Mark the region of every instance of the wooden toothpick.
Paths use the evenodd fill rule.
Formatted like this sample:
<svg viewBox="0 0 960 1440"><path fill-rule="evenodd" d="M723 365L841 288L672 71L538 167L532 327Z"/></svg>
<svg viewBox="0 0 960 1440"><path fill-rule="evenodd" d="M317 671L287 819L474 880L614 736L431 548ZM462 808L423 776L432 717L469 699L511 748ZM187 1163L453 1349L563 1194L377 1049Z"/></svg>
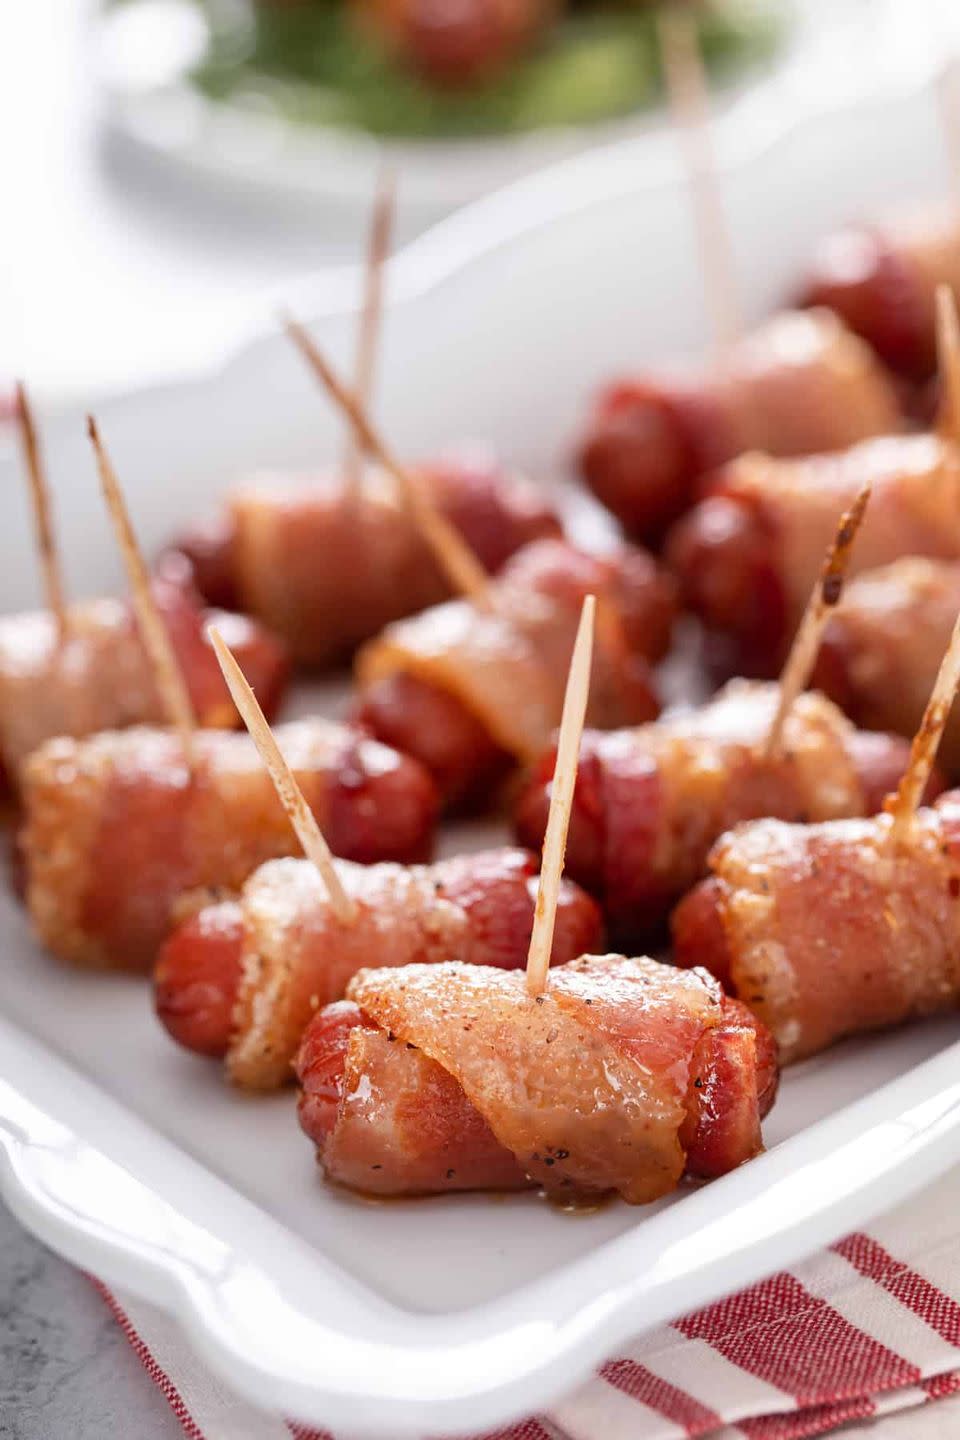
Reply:
<svg viewBox="0 0 960 1440"><path fill-rule="evenodd" d="M490 609L489 576L460 534L428 500L415 476L396 459L373 426L356 397L341 381L303 326L292 317L286 316L282 320L287 333L351 424L361 447L376 459L397 481L418 526L455 591L467 597L480 608Z"/></svg>
<svg viewBox="0 0 960 1440"><path fill-rule="evenodd" d="M942 283L936 290L937 348L941 394L937 426L938 431L943 437L960 443L960 333L955 296L950 286Z"/></svg>
<svg viewBox="0 0 960 1440"><path fill-rule="evenodd" d="M528 992L535 996L542 993L547 983L568 831L578 767L579 753L589 694L596 603L594 595L585 598L569 669L559 734L533 926L527 961L526 978Z"/></svg>
<svg viewBox="0 0 960 1440"><path fill-rule="evenodd" d="M370 411L375 364L381 325L383 290L383 269L389 250L394 217L396 188L393 173L385 167L379 177L374 201L364 273L364 297L358 328L355 364L355 394L362 409ZM360 492L362 476L362 449L352 428L344 460L344 476L349 491L355 498Z"/></svg>
<svg viewBox="0 0 960 1440"><path fill-rule="evenodd" d="M35 422L24 384L18 380L16 387L16 404L18 428L29 481L36 541L40 561L44 593L46 604L55 617L61 642L66 634L68 620L62 576L53 528L49 489L42 460Z"/></svg>
<svg viewBox="0 0 960 1440"><path fill-rule="evenodd" d="M766 758L772 758L779 752L785 723L799 695L805 690L815 663L825 628L841 597L852 548L870 498L871 485L868 481L861 489L850 508L842 514L833 540L827 550L821 570L798 628L780 678L778 705L764 746Z"/></svg>
<svg viewBox="0 0 960 1440"><path fill-rule="evenodd" d="M960 616L958 616L922 719L912 743L908 765L895 794L887 797L883 808L894 817L890 838L899 837L908 829L920 805L930 777L944 729L949 718L960 679Z"/></svg>
<svg viewBox="0 0 960 1440"><path fill-rule="evenodd" d="M688 4L662 4L657 18L661 56L671 110L684 146L707 307L710 313L715 348L720 354L738 339L743 330L732 245L724 215L710 133L710 109L709 88L700 51L695 19Z"/></svg>
<svg viewBox="0 0 960 1440"><path fill-rule="evenodd" d="M100 438L96 422L92 416L87 416L88 433L95 453L102 490L113 525L130 586L132 599L143 643L154 671L155 682L170 723L179 734L188 766L192 767L195 756L195 738L196 722L186 682L164 621L156 605L147 568L138 544L116 474Z"/></svg>
<svg viewBox="0 0 960 1440"><path fill-rule="evenodd" d="M210 626L207 632L215 650L226 684L270 776L282 805L288 816L306 857L317 869L327 890L334 913L341 922L352 925L358 914L357 902L347 893L338 873L329 847L293 773L282 754L254 693L235 658L216 627Z"/></svg>

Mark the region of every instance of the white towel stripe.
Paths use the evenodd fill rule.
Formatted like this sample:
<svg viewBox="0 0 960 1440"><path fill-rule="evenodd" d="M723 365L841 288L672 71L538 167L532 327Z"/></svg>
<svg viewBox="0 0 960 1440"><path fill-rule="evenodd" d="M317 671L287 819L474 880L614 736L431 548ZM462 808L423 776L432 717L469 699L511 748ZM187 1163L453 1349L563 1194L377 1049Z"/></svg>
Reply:
<svg viewBox="0 0 960 1440"><path fill-rule="evenodd" d="M747 1418L793 1414L797 1408L790 1394L739 1368L703 1340L687 1340L679 1331L667 1326L640 1339L619 1353L723 1419L725 1423L708 1440L744 1440ZM953 1349L935 1330L882 1286L864 1276L832 1250L802 1264L793 1273L812 1295L823 1299L847 1322L915 1367L926 1377L960 1370L960 1347ZM118 1300L156 1363L169 1377L205 1440L292 1440L285 1423L236 1397L198 1361L173 1321L150 1306L121 1295ZM896 1259L904 1262L960 1304L960 1169L925 1195L869 1226L868 1233ZM566 1440L684 1440L685 1427L596 1377L551 1410L544 1422ZM960 1396L933 1402L921 1386L910 1385L871 1399L876 1406L883 1440L953 1440L960 1432ZM844 1426L844 1440L872 1440L877 1431L873 1422Z"/></svg>
<svg viewBox="0 0 960 1440"><path fill-rule="evenodd" d="M787 1412L796 1408L793 1396L738 1367L703 1340L683 1338L680 1345L646 1349L647 1353L639 1353L644 1347L631 1348L626 1352L661 1378L683 1390L703 1405L729 1419L737 1419L747 1415Z"/></svg>
<svg viewBox="0 0 960 1440"><path fill-rule="evenodd" d="M686 1430L613 1386L598 1378L589 1382L561 1404L552 1408L547 1417L556 1424L573 1440L642 1440L683 1440Z"/></svg>
<svg viewBox="0 0 960 1440"><path fill-rule="evenodd" d="M824 1299L849 1322L919 1369L923 1376L937 1374L957 1366L960 1355L923 1320L877 1283L864 1277L845 1258L828 1250L800 1267L799 1274L809 1292Z"/></svg>
<svg viewBox="0 0 960 1440"><path fill-rule="evenodd" d="M875 1398L874 1402L877 1415L889 1414L928 1403L929 1397L924 1389L920 1386L911 1386L898 1390L893 1390Z"/></svg>

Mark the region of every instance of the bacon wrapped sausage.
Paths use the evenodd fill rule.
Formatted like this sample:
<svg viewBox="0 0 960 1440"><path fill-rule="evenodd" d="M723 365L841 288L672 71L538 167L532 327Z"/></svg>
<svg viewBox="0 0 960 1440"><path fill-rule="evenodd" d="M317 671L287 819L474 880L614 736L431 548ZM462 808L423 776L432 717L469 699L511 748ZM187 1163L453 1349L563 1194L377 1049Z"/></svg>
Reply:
<svg viewBox="0 0 960 1440"><path fill-rule="evenodd" d="M705 623L727 668L743 674L768 675L777 671L820 569L824 550L836 528L836 519L868 481L873 490L851 562L851 571L864 571L911 553L946 559L960 559L960 450L932 434L875 439L841 452L788 461L750 454L729 465L712 481L708 495L674 528L667 550L688 604Z"/></svg>
<svg viewBox="0 0 960 1440"><path fill-rule="evenodd" d="M913 382L924 382L936 369L936 286L946 284L960 295L960 226L955 213L938 217L924 216L894 226L854 226L829 236L818 246L799 303L832 309L853 332L864 338L889 367Z"/></svg>
<svg viewBox="0 0 960 1440"><path fill-rule="evenodd" d="M491 606L485 611L464 600L450 602L392 626L359 653L356 670L362 696L355 717L377 737L418 758L432 772L448 805L475 803L518 760L530 758L544 747L560 719L566 674L583 599L589 592L597 594L598 612L589 712L590 724L603 728L650 719L659 709L647 660L659 658L667 649L674 609L673 588L647 553L627 547L606 556L589 555L560 541L542 541L519 552L506 566L499 582L491 588Z"/></svg>
<svg viewBox="0 0 960 1440"><path fill-rule="evenodd" d="M710 856L711 876L689 893L673 915L675 959L682 966L705 966L773 1031L784 1064L814 1054L847 1035L888 1026L957 1006L960 995L960 791L943 795L931 809L921 809L903 835L892 838L890 815L804 826L764 819L722 836Z"/></svg>
<svg viewBox="0 0 960 1440"><path fill-rule="evenodd" d="M23 823L20 836L28 907L37 936L59 957L84 965L138 970L151 964L171 922L173 905L182 892L201 887L237 889L261 862L297 851L297 840L249 735L210 731L197 733L194 770L187 771L178 739L170 731L136 728L120 732L102 732L85 740L53 739L32 755L23 769ZM425 859L431 850L437 809L434 785L421 766L343 725L310 719L278 726L276 737L333 851L361 862Z"/></svg>
<svg viewBox="0 0 960 1440"><path fill-rule="evenodd" d="M912 736L918 728L942 656L945 651L960 607L960 563L910 556L857 577L846 590L823 639L813 681L836 701L858 725ZM945 732L938 752L941 765L953 778L960 773L960 723L954 715Z"/></svg>
<svg viewBox="0 0 960 1440"><path fill-rule="evenodd" d="M615 1192L631 1203L650 1202L674 1189L684 1174L719 1176L754 1156L762 1147L760 1123L776 1096L777 1066L771 1039L745 1008L725 999L719 985L702 971L682 972L648 959L589 955L552 969L547 992L531 997L522 976L465 964L363 971L349 984L347 1001L321 1012L306 1030L297 1059L301 1125L315 1144L327 1178L366 1192L400 1194L540 1186L554 1200L573 1203Z"/></svg>
<svg viewBox="0 0 960 1440"><path fill-rule="evenodd" d="M685 379L661 380L651 377L614 384L599 397L579 449L579 466L586 483L632 535L649 542L661 539L670 525L694 503L698 479L747 450L763 450L777 456L795 456L846 447L869 436L894 432L904 424L894 386L867 347L826 311L782 313L728 352L722 370Z"/></svg>
<svg viewBox="0 0 960 1440"><path fill-rule="evenodd" d="M277 485L268 477L238 488L229 498L226 514L185 534L177 544L192 564L197 585L210 602L254 614L284 638L298 662L319 667L341 660L389 623L444 600L450 589L389 476L371 471L358 498L339 478L327 477ZM520 547L537 537L560 535L560 522L539 491L524 479L483 463L453 462L424 468L420 476L431 502L459 529L486 569L494 573Z"/></svg>
<svg viewBox="0 0 960 1440"><path fill-rule="evenodd" d="M665 919L669 907L705 872L709 849L720 834L741 821L769 814L798 821L871 814L898 782L910 756L908 743L898 737L858 732L831 702L814 692L800 696L787 718L782 744L773 757L762 750L779 699L777 685L734 680L707 705L636 729L606 733L586 732L583 738L566 854L567 872L600 900L615 936L628 938L651 933ZM536 849L543 841L554 762L552 749L543 755L517 805L516 830L520 842Z"/></svg>
<svg viewBox="0 0 960 1440"><path fill-rule="evenodd" d="M369 867L338 863L338 872L359 910L351 924L337 920L319 876L309 862L293 859L268 863L251 876L238 900L201 910L172 933L161 952L154 977L157 1014L175 1040L195 1052L225 1058L228 1077L234 1084L253 1089L273 1088L292 1078L291 1063L306 1026L318 1009L343 997L349 980L369 962L397 966L463 959L476 965L515 969L525 964L533 923L538 871L537 858L521 850L499 849L412 868L387 863ZM563 882L553 954L559 964L602 942L602 924L598 908L576 885Z"/></svg>
<svg viewBox="0 0 960 1440"><path fill-rule="evenodd" d="M58 735L81 737L101 730L162 721L166 718L130 604L121 600L101 599L78 603L69 608L67 633L61 641L55 617L49 610L0 618L0 771L16 787L22 762L44 741ZM153 584L154 599L169 631L199 724L212 727L234 726L238 718L205 633L209 622L219 625L268 715L274 713L286 685L288 664L284 646L258 625L241 616L204 611L179 572L168 568Z"/></svg>

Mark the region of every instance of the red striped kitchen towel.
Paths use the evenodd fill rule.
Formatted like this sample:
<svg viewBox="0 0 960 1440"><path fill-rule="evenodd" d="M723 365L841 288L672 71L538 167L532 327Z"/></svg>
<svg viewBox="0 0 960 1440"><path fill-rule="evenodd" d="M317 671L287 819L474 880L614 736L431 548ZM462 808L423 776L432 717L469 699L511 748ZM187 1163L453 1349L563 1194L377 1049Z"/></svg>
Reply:
<svg viewBox="0 0 960 1440"><path fill-rule="evenodd" d="M494 1440L680 1440L684 1437L709 1437L713 1440L805 1440L845 1426L844 1435L896 1440L960 1435L960 1173L959 1169L919 1198L803 1263L644 1336L607 1364L587 1383L548 1412L499 1431ZM190 1440L333 1440L319 1431L266 1415L230 1393L192 1354L174 1323L142 1302L117 1298L99 1287L151 1378L160 1386Z"/></svg>

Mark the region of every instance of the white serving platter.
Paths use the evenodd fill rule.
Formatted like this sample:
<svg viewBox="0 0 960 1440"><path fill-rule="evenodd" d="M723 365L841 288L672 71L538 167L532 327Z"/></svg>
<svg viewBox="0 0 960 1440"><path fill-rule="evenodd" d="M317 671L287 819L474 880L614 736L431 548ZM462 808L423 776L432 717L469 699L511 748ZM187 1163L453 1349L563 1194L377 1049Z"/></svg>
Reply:
<svg viewBox="0 0 960 1440"><path fill-rule="evenodd" d="M369 1204L323 1187L295 1123L290 1094L252 1101L227 1091L216 1068L177 1053L154 1023L142 981L71 973L36 950L15 900L0 898L0 1191L22 1221L67 1258L175 1313L202 1355L230 1383L263 1406L353 1435L471 1434L551 1403L633 1335L790 1262L886 1209L960 1159L960 1028L953 1018L845 1045L790 1072L768 1127L769 1153L727 1178L642 1211L615 1204L574 1220L528 1196ZM548 478L555 474L596 380L622 366L695 351L703 342L695 253L672 150L632 144L560 167L463 213L423 239L393 265L380 414L404 453L429 452L472 435ZM815 236L831 224L942 194L944 170L926 51L920 45L898 70L857 75L857 104L827 107L753 145L742 122L720 125L717 137L749 313L756 316L788 290ZM311 463L337 453L339 430L285 342L270 333L244 347L218 373L104 402L98 414L146 544L154 546L211 502L241 468ZM120 585L78 412L51 419L44 436L76 592ZM13 446L0 456L0 609L33 604L38 588ZM305 289L299 300L336 360L349 356L351 289L343 278ZM490 840L490 828L448 838L448 846Z"/></svg>
<svg viewBox="0 0 960 1440"><path fill-rule="evenodd" d="M663 109L654 102L620 118L585 124L551 125L521 133L465 138L380 138L361 129L290 121L261 87L223 100L212 100L190 81L191 72L207 51L210 24L194 0L125 0L124 4L104 7L95 24L91 52L104 101L103 114L107 135L146 163L244 195L260 204L329 213L331 207L364 214L383 156L404 178L400 202L400 232L417 229L506 184L585 149L647 132L662 123ZM861 0L779 0L785 11L782 42L769 63L745 61L726 88L732 94L766 77L810 63L818 28L860 4Z"/></svg>
<svg viewBox="0 0 960 1440"><path fill-rule="evenodd" d="M223 101L208 100L189 80L190 72L206 51L207 24L193 0L128 0L105 8L94 26L90 56L103 94L103 118L108 136L147 164L272 207L329 215L331 206L363 214L384 155L403 178L400 200L400 231L412 231L542 167L620 139L662 136L665 118L662 106L646 107L624 117L585 125L549 126L519 134L465 139L383 139L349 128L292 123L260 92ZM885 64L900 65L905 45L926 44L941 24L939 11L948 16L951 0L778 0L784 12L783 39L767 63L746 63L718 93L718 105L737 105L745 94L779 118L794 119L801 92L819 106L826 86L863 64L864 45Z"/></svg>

